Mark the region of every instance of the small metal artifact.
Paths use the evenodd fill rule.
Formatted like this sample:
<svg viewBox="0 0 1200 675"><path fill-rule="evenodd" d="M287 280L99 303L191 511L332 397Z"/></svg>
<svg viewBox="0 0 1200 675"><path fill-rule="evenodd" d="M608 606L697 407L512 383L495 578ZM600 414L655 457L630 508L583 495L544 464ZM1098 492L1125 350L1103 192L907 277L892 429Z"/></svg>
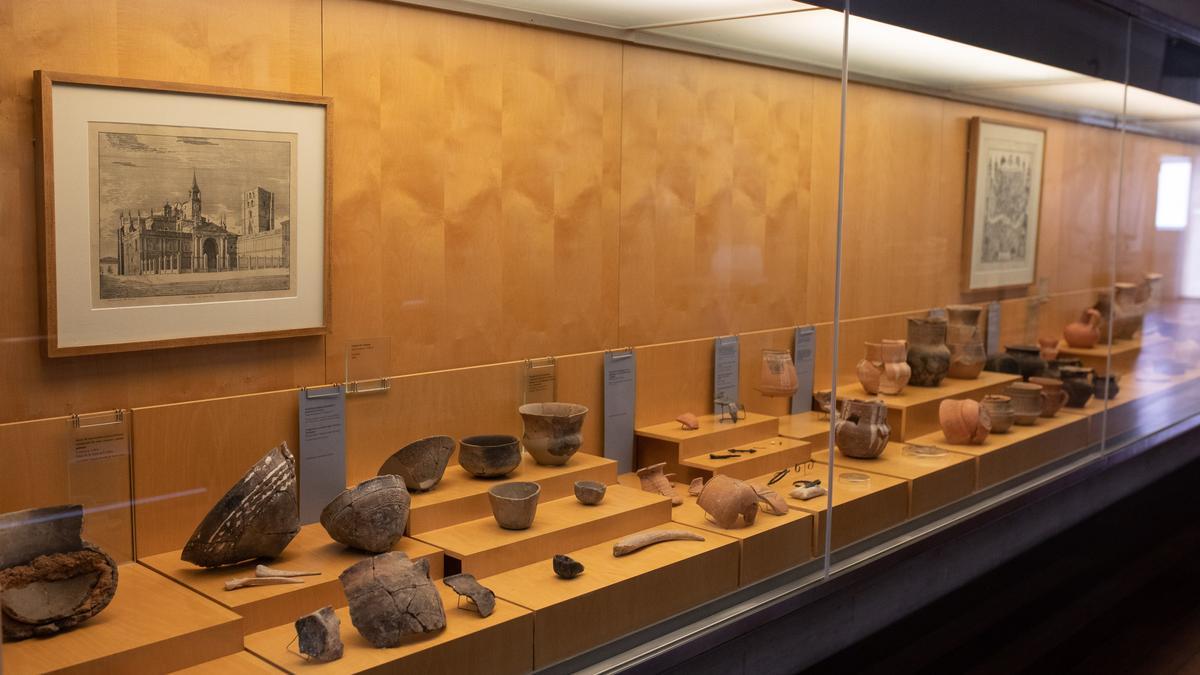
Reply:
<svg viewBox="0 0 1200 675"><path fill-rule="evenodd" d="M303 579L288 577L259 577L240 578L236 578L225 582L224 587L224 591L231 591L242 588L273 585L288 584L300 584L305 583Z"/></svg>
<svg viewBox="0 0 1200 675"><path fill-rule="evenodd" d="M348 568L339 576L348 604L352 623L362 636L377 648L398 646L406 636L437 631L445 627L446 623L444 608L439 594L429 578L429 562L424 559L413 562L401 551L390 551L361 561Z"/></svg>
<svg viewBox="0 0 1200 675"><path fill-rule="evenodd" d="M315 661L322 662L333 661L342 658L344 648L340 636L340 620L331 606L327 606L300 618L295 623L301 653Z"/></svg>
<svg viewBox="0 0 1200 675"><path fill-rule="evenodd" d="M320 519L321 524L333 539L347 546L374 553L380 553L390 550L403 534L410 512L410 495L400 477L388 474L374 477L351 489L346 490L332 500L322 511Z"/></svg>
<svg viewBox="0 0 1200 675"><path fill-rule="evenodd" d="M716 460L731 459L738 457L739 456L735 454L723 453L710 453L708 458Z"/></svg>
<svg viewBox="0 0 1200 675"><path fill-rule="evenodd" d="M376 475L399 475L409 491L425 491L433 489L442 478L456 444L455 440L448 436L431 436L408 444L391 455L380 468Z"/></svg>
<svg viewBox="0 0 1200 675"><path fill-rule="evenodd" d="M255 573L255 577L297 577L321 575L320 571L296 571L276 569L261 564L256 566Z"/></svg>
<svg viewBox="0 0 1200 675"><path fill-rule="evenodd" d="M105 609L114 597L119 579L116 562L100 548L81 538L83 513L81 505L68 505L13 512L0 516L0 622L4 639L14 641L36 636L50 636L80 624Z"/></svg>
<svg viewBox="0 0 1200 675"><path fill-rule="evenodd" d="M572 579L583 573L584 567L582 564L568 556L560 554L553 556L552 564L555 574L559 577L565 579Z"/></svg>
<svg viewBox="0 0 1200 675"><path fill-rule="evenodd" d="M480 616L486 618L493 613L495 605L495 596L493 591L481 585L472 574L463 573L444 577L443 582L460 596L467 597L476 608Z"/></svg>
<svg viewBox="0 0 1200 675"><path fill-rule="evenodd" d="M757 448L739 449L735 448L727 451L733 453L750 454L754 454L757 452Z"/></svg>
<svg viewBox="0 0 1200 675"><path fill-rule="evenodd" d="M181 559L203 567L218 567L257 558L272 558L278 556L298 533L300 528L294 460L285 442L267 453L221 498L200 523L183 549Z"/></svg>
<svg viewBox="0 0 1200 675"><path fill-rule="evenodd" d="M681 540L696 541L705 541L704 537L690 531L682 530L651 530L638 533L622 538L615 543L613 549L614 558L630 554L648 546L669 541Z"/></svg>
<svg viewBox="0 0 1200 675"><path fill-rule="evenodd" d="M718 421L720 423L735 423L746 418L746 410L743 404L722 399L717 399L713 402L722 409Z"/></svg>

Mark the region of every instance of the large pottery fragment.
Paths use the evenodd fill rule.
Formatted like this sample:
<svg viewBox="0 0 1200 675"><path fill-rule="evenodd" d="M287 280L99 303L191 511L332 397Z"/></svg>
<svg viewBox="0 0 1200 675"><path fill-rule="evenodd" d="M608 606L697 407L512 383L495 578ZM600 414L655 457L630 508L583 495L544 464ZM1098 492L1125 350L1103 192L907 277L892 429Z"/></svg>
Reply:
<svg viewBox="0 0 1200 675"><path fill-rule="evenodd" d="M0 516L0 621L4 640L18 640L36 636L49 636L82 623L104 609L115 595L118 578L117 566L114 560L98 547L82 540L82 506L72 505L14 512Z"/></svg>
<svg viewBox="0 0 1200 675"><path fill-rule="evenodd" d="M318 662L327 662L339 659L343 656L344 646L340 638L340 621L331 606L327 606L300 618L295 624L301 653Z"/></svg>
<svg viewBox="0 0 1200 675"><path fill-rule="evenodd" d="M362 636L377 648L397 647L406 636L437 631L445 627L446 622L444 608L439 594L429 578L428 560L411 561L403 552L394 551L381 554L361 561L346 569L339 577L348 603L352 623Z"/></svg>
<svg viewBox="0 0 1200 675"><path fill-rule="evenodd" d="M333 539L350 547L374 553L388 552L401 537L406 526L410 509L410 496L400 476L388 474L374 477L340 494L323 509L320 519L321 524Z"/></svg>
<svg viewBox="0 0 1200 675"><path fill-rule="evenodd" d="M224 495L205 517L184 547L181 558L202 567L215 567L237 563L256 558L272 558L278 556L298 533L300 528L294 460L285 442L269 452L253 466L247 474Z"/></svg>
<svg viewBox="0 0 1200 675"><path fill-rule="evenodd" d="M456 444L453 438L446 436L432 436L408 444L391 455L378 470L378 475L399 475L409 491L423 491L433 489L442 478Z"/></svg>

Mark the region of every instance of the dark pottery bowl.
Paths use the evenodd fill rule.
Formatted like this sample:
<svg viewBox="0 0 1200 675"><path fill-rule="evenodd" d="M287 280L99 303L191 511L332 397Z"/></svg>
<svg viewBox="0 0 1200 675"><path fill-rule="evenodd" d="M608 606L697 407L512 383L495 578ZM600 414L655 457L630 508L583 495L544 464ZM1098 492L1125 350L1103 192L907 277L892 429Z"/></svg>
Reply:
<svg viewBox="0 0 1200 675"><path fill-rule="evenodd" d="M506 475L518 467L521 462L520 442L516 437L505 435L482 435L466 437L460 440L458 462L465 470L477 477L492 478Z"/></svg>

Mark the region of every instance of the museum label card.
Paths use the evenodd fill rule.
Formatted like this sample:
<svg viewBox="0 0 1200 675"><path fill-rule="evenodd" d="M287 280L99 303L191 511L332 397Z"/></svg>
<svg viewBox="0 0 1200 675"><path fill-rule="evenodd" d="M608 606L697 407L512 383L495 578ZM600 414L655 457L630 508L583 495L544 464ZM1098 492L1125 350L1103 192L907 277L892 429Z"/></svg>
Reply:
<svg viewBox="0 0 1200 675"><path fill-rule="evenodd" d="M634 461L634 422L636 379L636 353L631 349L617 352L606 352L604 356L604 457L618 461L618 473L627 473L635 470Z"/></svg>
<svg viewBox="0 0 1200 675"><path fill-rule="evenodd" d="M345 392L341 384L321 388L304 388L299 391L299 491L301 524L318 523L323 508L346 488L345 417Z"/></svg>
<svg viewBox="0 0 1200 675"><path fill-rule="evenodd" d="M526 360L523 378L523 403L539 403L552 402L556 400L556 363L554 357L549 357L541 359Z"/></svg>
<svg viewBox="0 0 1200 675"><path fill-rule="evenodd" d="M720 416L722 407L715 403L716 399L735 403L739 402L739 336L726 336L715 338L714 361L714 395L713 414Z"/></svg>
<svg viewBox="0 0 1200 675"><path fill-rule="evenodd" d="M791 413L795 414L812 411L814 377L815 343L815 326L801 326L795 328L794 335L793 357L797 375L798 385L796 393L791 397Z"/></svg>
<svg viewBox="0 0 1200 675"><path fill-rule="evenodd" d="M986 346L987 354L994 354L1000 352L1001 318L1000 320L1001 308L999 302L990 302L987 307L987 325Z"/></svg>

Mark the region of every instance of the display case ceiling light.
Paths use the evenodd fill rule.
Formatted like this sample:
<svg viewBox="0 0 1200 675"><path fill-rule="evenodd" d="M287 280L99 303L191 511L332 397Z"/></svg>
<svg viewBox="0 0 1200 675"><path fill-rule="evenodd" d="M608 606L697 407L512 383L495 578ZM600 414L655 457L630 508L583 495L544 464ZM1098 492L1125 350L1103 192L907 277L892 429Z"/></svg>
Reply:
<svg viewBox="0 0 1200 675"><path fill-rule="evenodd" d="M852 78L1039 112L1047 112L1115 125L1124 111L1133 128L1200 139L1200 105L1188 101L1008 55L860 17L851 17L849 62ZM569 21L580 26L596 26L600 34L635 42L728 55L743 54L750 60L828 74L839 72L842 54L842 13L788 0L487 0L463 1L431 0L413 3L445 7L449 4L464 11L482 6Z"/></svg>

